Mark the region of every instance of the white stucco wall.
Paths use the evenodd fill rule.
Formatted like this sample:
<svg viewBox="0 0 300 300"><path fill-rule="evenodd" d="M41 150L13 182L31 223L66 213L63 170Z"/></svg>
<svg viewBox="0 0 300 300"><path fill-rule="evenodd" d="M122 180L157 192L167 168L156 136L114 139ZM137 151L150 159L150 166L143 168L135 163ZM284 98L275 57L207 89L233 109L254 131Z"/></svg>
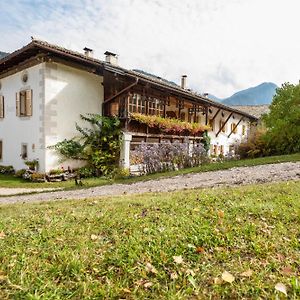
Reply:
<svg viewBox="0 0 300 300"><path fill-rule="evenodd" d="M60 64L54 63L46 63L45 76L45 121L44 125L46 152L46 162L45 170L48 171L60 167L78 167L80 163L73 161L69 161L61 162L56 152L47 148L47 147L55 144L64 139L70 139L79 134L75 127L76 123L86 126L88 123L80 121L80 114L95 113L101 114L103 101L104 100L103 77L84 71Z"/></svg>
<svg viewBox="0 0 300 300"><path fill-rule="evenodd" d="M42 168L44 164L44 151L42 125L42 119L40 118L43 107L43 97L44 93L43 78L43 64L40 64L1 79L0 80L1 84L0 95L4 96L5 117L0 120L0 139L3 143L3 158L0 162L1 165L13 165L14 168L18 170L26 167L24 160L20 157L22 144L27 144L28 154L28 160L38 159ZM32 116L28 117L22 117L16 116L16 93L28 89L32 89ZM28 80L25 84L22 80L22 76L26 71L28 75Z"/></svg>

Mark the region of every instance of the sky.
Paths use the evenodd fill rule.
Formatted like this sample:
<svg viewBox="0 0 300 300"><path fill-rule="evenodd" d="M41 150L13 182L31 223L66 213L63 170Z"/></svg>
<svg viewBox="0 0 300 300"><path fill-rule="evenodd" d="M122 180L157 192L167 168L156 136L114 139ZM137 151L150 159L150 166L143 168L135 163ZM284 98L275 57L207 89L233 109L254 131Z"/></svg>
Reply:
<svg viewBox="0 0 300 300"><path fill-rule="evenodd" d="M266 82L273 82L280 86L284 82L298 83L300 76L300 0L68 0L64 1L54 0L0 0L0 51L11 52L29 43L31 36L81 52L84 47L92 48L97 58L104 59L104 52L108 50L119 55L119 64L123 67L131 69L141 69L179 83L182 74L186 74L189 88L202 93L209 93L221 98L227 97L240 90Z"/></svg>

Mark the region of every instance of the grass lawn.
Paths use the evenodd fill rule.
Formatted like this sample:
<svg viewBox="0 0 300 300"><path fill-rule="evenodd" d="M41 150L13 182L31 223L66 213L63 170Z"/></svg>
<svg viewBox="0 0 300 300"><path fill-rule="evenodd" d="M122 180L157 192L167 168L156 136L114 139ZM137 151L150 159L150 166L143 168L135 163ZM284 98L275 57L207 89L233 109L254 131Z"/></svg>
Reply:
<svg viewBox="0 0 300 300"><path fill-rule="evenodd" d="M259 299L300 299L300 181L283 183L204 190L191 190L169 193L157 193L75 201L68 201L45 203L5 205L0 205L0 299ZM283 293L286 288L287 298Z"/></svg>
<svg viewBox="0 0 300 300"><path fill-rule="evenodd" d="M130 183L140 181L144 181L152 179L158 179L158 178L175 176L183 174L203 172L221 170L227 169L235 167L252 166L260 165L265 164L287 162L300 161L300 153L297 154L267 157L234 161L229 161L206 164L198 167L184 169L176 171L162 173L150 174L149 175L131 178L114 180L103 178L93 178L83 179L84 187L76 187L73 180L64 182L41 183L37 183L29 182L25 180L9 175L0 175L0 187L7 188L62 188L66 189L79 188L84 188L103 185L107 184L118 183Z"/></svg>

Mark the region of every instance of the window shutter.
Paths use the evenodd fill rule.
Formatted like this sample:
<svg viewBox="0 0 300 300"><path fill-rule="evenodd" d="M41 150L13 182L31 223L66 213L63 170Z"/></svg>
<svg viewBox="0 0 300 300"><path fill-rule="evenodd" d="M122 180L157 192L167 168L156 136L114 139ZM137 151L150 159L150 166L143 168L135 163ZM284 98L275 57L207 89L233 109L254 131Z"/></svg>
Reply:
<svg viewBox="0 0 300 300"><path fill-rule="evenodd" d="M16 116L20 116L20 94L18 91L16 94Z"/></svg>
<svg viewBox="0 0 300 300"><path fill-rule="evenodd" d="M26 101L25 99L26 103L25 107L26 111L26 116L32 116L32 90L26 90Z"/></svg>
<svg viewBox="0 0 300 300"><path fill-rule="evenodd" d="M0 96L0 118L4 118L4 97L2 96Z"/></svg>

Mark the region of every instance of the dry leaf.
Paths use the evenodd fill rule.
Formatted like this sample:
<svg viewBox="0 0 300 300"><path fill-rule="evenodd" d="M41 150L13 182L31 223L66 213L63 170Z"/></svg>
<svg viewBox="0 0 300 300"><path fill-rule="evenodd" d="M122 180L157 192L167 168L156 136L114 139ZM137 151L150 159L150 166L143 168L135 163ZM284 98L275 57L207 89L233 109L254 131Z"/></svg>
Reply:
<svg viewBox="0 0 300 300"><path fill-rule="evenodd" d="M220 210L218 212L218 217L220 218L224 218L224 211Z"/></svg>
<svg viewBox="0 0 300 300"><path fill-rule="evenodd" d="M287 290L286 286L282 283L277 283L275 286L275 290L276 290L286 295L287 297Z"/></svg>
<svg viewBox="0 0 300 300"><path fill-rule="evenodd" d="M3 231L1 232L0 233L0 239L4 239L6 235Z"/></svg>
<svg viewBox="0 0 300 300"><path fill-rule="evenodd" d="M145 267L146 271L154 274L157 274L158 272L154 266L152 264L148 263L147 263Z"/></svg>
<svg viewBox="0 0 300 300"><path fill-rule="evenodd" d="M205 251L203 247L197 247L196 249L196 253L203 253Z"/></svg>
<svg viewBox="0 0 300 300"><path fill-rule="evenodd" d="M235 277L233 275L226 271L225 270L222 274L222 277L223 281L230 283L232 283L235 279Z"/></svg>
<svg viewBox="0 0 300 300"><path fill-rule="evenodd" d="M282 269L282 273L285 275L293 275L294 272L292 271L291 267L287 266L289 267L286 267Z"/></svg>
<svg viewBox="0 0 300 300"><path fill-rule="evenodd" d="M170 278L173 280L178 278L177 272L176 274L175 272L170 274Z"/></svg>
<svg viewBox="0 0 300 300"><path fill-rule="evenodd" d="M248 270L243 272L243 273L240 274L240 276L245 277L251 277L253 273L254 272L250 269L248 269Z"/></svg>
<svg viewBox="0 0 300 300"><path fill-rule="evenodd" d="M92 238L90 239L94 241L98 239L98 236L94 234L91 234L90 238Z"/></svg>
<svg viewBox="0 0 300 300"><path fill-rule="evenodd" d="M222 283L222 279L218 277L215 277L214 280L214 284L218 284L218 285Z"/></svg>
<svg viewBox="0 0 300 300"><path fill-rule="evenodd" d="M153 284L152 282L148 281L144 283L144 287L146 288L150 288Z"/></svg>
<svg viewBox="0 0 300 300"><path fill-rule="evenodd" d="M183 263L183 259L182 256L173 256L174 262L178 264L182 264Z"/></svg>

